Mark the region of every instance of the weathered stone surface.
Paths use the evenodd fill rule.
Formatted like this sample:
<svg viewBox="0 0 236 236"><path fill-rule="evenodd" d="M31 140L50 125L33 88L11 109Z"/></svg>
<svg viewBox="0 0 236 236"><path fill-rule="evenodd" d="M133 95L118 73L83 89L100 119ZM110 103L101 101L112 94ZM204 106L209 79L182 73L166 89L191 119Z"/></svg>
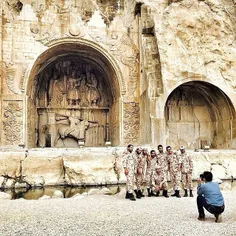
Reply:
<svg viewBox="0 0 236 236"><path fill-rule="evenodd" d="M41 151L30 151L28 156L22 163L22 175L25 176L25 180L31 185L37 186L48 185L52 185L56 183L59 184L63 184L64 182L64 177L63 160L61 155L63 155L63 152L52 152L49 150L45 150Z"/></svg>
<svg viewBox="0 0 236 236"><path fill-rule="evenodd" d="M71 198L76 199L81 199L85 197L85 195L78 193Z"/></svg>
<svg viewBox="0 0 236 236"><path fill-rule="evenodd" d="M57 190L53 193L52 198L64 198L64 197L63 193L59 190Z"/></svg>
<svg viewBox="0 0 236 236"><path fill-rule="evenodd" d="M30 151L28 157L22 161L21 175L24 182L16 182L16 179L12 178L2 179L6 188L17 187L23 187L34 186L67 184L76 186L110 184L124 183L126 178L123 172L122 161L122 154L125 149L123 146L119 148L99 148L71 149L63 150L65 149L38 150ZM233 151L218 150L220 151L211 150L208 152L194 152L191 150L187 150L193 157L194 166L193 173L193 178L196 179L204 171L212 171L215 178L224 179L228 179L235 178L236 174L235 168L236 164L236 153ZM2 161L2 166L10 166L11 158L0 158ZM1 176L7 173L5 168L0 173ZM147 148L150 150L153 148L149 147ZM18 156L24 156L23 153ZM13 161L16 159L13 155Z"/></svg>
<svg viewBox="0 0 236 236"><path fill-rule="evenodd" d="M122 197L126 195L126 188L122 188L120 192L115 195L118 196Z"/></svg>
<svg viewBox="0 0 236 236"><path fill-rule="evenodd" d="M51 199L51 197L46 195L45 195L41 197L37 200L44 200Z"/></svg>
<svg viewBox="0 0 236 236"><path fill-rule="evenodd" d="M65 170L65 179L68 184L74 185L87 183L92 184L109 184L116 183L119 181L118 177L120 177L121 167L119 161L115 162L115 155L112 154L113 148L105 148L99 149L93 148L95 149L90 149L80 150L80 152L76 151L72 151L66 154L63 158ZM114 169L114 168L116 168L116 174ZM118 163L116 167L115 163Z"/></svg>
<svg viewBox="0 0 236 236"><path fill-rule="evenodd" d="M88 195L96 195L101 193L99 189L91 189L88 191Z"/></svg>
<svg viewBox="0 0 236 236"><path fill-rule="evenodd" d="M107 188L102 188L100 192L100 194L107 195L112 195L112 192Z"/></svg>
<svg viewBox="0 0 236 236"><path fill-rule="evenodd" d="M0 193L0 199L4 200L11 199L11 195L7 193L1 192Z"/></svg>
<svg viewBox="0 0 236 236"><path fill-rule="evenodd" d="M7 176L7 174L11 177L19 176L20 174L20 163L21 161L24 157L24 152L1 152L0 155L0 169L1 175L4 175L4 172ZM11 162L7 161L10 160L11 160Z"/></svg>
<svg viewBox="0 0 236 236"><path fill-rule="evenodd" d="M25 155L24 152L1 152L0 155L0 176L1 176L0 180L1 182L0 183L1 187L7 187L9 188L14 186L16 182L18 178L19 179L21 175L21 162L24 158Z"/></svg>

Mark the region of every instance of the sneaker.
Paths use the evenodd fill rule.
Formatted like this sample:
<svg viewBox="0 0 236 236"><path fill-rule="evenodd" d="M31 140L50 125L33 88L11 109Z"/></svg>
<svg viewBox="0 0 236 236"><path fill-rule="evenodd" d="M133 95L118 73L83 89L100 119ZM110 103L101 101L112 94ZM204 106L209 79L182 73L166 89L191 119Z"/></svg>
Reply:
<svg viewBox="0 0 236 236"><path fill-rule="evenodd" d="M215 214L215 219L216 217L215 222L217 223L221 223L222 221L222 215L220 214Z"/></svg>

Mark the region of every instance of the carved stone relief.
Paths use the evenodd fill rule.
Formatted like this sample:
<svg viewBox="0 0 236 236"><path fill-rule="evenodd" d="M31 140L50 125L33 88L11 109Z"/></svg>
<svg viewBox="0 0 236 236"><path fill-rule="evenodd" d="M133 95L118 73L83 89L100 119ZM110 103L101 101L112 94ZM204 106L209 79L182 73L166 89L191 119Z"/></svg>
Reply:
<svg viewBox="0 0 236 236"><path fill-rule="evenodd" d="M104 94L103 89L107 90L105 87L103 76L98 70L93 68L88 64L77 61L68 60L64 60L56 63L51 66L45 71L41 74L38 80L40 84L37 88L36 92L39 99L39 107L50 107L54 108L69 107L74 108L91 106L92 107L108 107L108 102L107 91Z"/></svg>
<svg viewBox="0 0 236 236"><path fill-rule="evenodd" d="M91 28L90 30L86 27L88 23L96 10L99 13L107 26L109 26L114 17L124 9L124 0L100 1L102 0L92 1L93 0L85 1L81 0L69 1L62 1L57 3L50 1L41 0L39 1L33 1L31 4L37 17L39 22L31 23L30 29L33 36L37 41L45 45L47 45L50 41L69 36L70 37L83 37L89 32L90 36L96 41L106 43L107 39L107 33L105 30L104 32L96 28Z"/></svg>
<svg viewBox="0 0 236 236"><path fill-rule="evenodd" d="M11 66L7 66L6 71L6 83L8 87L8 88L12 93L17 94L22 94L24 93L25 85L24 86L25 80L25 76L27 69L27 67L24 67L20 65L16 65L12 64Z"/></svg>
<svg viewBox="0 0 236 236"><path fill-rule="evenodd" d="M36 87L37 103L39 118L39 146L59 147L64 146L71 147L83 145L90 146L103 146L109 138L109 123L108 116L111 98L108 91L103 74L94 66L80 60L68 60L58 61L51 65L39 76L38 83Z"/></svg>
<svg viewBox="0 0 236 236"><path fill-rule="evenodd" d="M49 42L58 38L60 38L61 35L58 27L55 27L54 22L53 22L49 25L51 26L46 25L43 27L39 27L39 24L33 23L31 23L30 28L30 30L32 34L36 41L41 43L45 45Z"/></svg>
<svg viewBox="0 0 236 236"><path fill-rule="evenodd" d="M151 12L151 8L148 7L144 5L143 7L142 5L142 22L141 20L142 26L142 33L145 34L149 34L154 35L154 30L155 30L154 28L155 24L153 18L150 16Z"/></svg>
<svg viewBox="0 0 236 236"><path fill-rule="evenodd" d="M12 68L10 68L6 70L6 82L9 89L11 91L15 94L21 94L21 92L15 80L16 80L16 70Z"/></svg>
<svg viewBox="0 0 236 236"><path fill-rule="evenodd" d="M123 123L124 127L124 143L126 144L130 143L134 144L138 142L139 140L140 122L140 115L139 104L137 103L131 102L129 103L124 103L124 119Z"/></svg>
<svg viewBox="0 0 236 236"><path fill-rule="evenodd" d="M122 0L97 0L97 5L100 13L103 19L105 24L109 26L112 20L113 20L117 13L124 9L124 1Z"/></svg>
<svg viewBox="0 0 236 236"><path fill-rule="evenodd" d="M149 97L156 97L163 93L163 85L161 71L161 66L158 46L157 44L157 40L154 34L154 22L152 18L149 14L151 14L146 6L142 6L142 10L145 14L142 14L142 43L144 51L143 55L144 55L143 61L144 59L144 61L143 65L145 70L144 70L146 74L146 78L148 82L148 91ZM141 81L141 85L146 83L143 81Z"/></svg>
<svg viewBox="0 0 236 236"><path fill-rule="evenodd" d="M17 14L19 14L23 7L23 3L19 0L7 0L6 3L7 7L8 5L9 10Z"/></svg>
<svg viewBox="0 0 236 236"><path fill-rule="evenodd" d="M132 24L134 19L135 11L136 0L131 0L127 1L124 1L124 5L125 13L123 19L123 24L127 29L131 28Z"/></svg>
<svg viewBox="0 0 236 236"><path fill-rule="evenodd" d="M133 96L137 87L138 78L139 64L139 51L137 47L129 35L125 34L124 34L118 43L117 49L118 50L113 53L116 55L120 62L129 67L129 80L127 88L127 94Z"/></svg>
<svg viewBox="0 0 236 236"><path fill-rule="evenodd" d="M23 102L21 101L4 101L3 106L4 110L3 113L3 128L5 140L6 144L16 145L17 144L22 143L23 125Z"/></svg>
<svg viewBox="0 0 236 236"><path fill-rule="evenodd" d="M32 98L28 98L27 107L28 110L27 115L27 141L28 147L30 147L31 148L36 146L37 138L36 136L38 135L37 130L37 114L36 107L34 103L31 99Z"/></svg>
<svg viewBox="0 0 236 236"><path fill-rule="evenodd" d="M84 24L84 23L81 18L74 14L73 16L71 13L70 17L69 26L69 36L76 37L84 37L86 34L86 30Z"/></svg>
<svg viewBox="0 0 236 236"><path fill-rule="evenodd" d="M110 132L112 143L112 145L119 145L119 128L120 128L119 124L119 120L120 120L118 115L116 114L119 114L119 102L117 101L111 106L110 113L110 118L109 116L110 124Z"/></svg>

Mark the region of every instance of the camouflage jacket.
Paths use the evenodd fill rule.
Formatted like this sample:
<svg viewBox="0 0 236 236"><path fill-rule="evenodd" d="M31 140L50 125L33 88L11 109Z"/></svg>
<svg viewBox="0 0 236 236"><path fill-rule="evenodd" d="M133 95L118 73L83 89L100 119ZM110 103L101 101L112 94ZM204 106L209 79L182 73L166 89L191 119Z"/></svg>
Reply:
<svg viewBox="0 0 236 236"><path fill-rule="evenodd" d="M181 163L181 172L183 173L187 173L192 172L193 166L193 162L191 156L187 153L185 153L181 154L183 153L179 154L179 158Z"/></svg>

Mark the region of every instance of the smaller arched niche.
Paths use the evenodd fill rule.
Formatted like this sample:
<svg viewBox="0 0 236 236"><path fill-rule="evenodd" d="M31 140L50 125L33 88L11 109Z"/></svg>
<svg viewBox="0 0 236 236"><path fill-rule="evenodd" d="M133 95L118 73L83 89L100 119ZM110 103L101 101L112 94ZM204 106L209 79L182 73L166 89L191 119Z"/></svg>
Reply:
<svg viewBox="0 0 236 236"><path fill-rule="evenodd" d="M165 107L165 116L168 136L167 140L167 144L172 146L173 148L177 148L181 145L184 145L188 148L204 149L207 145L211 148L223 149L231 148L233 139L233 126L235 118L235 110L228 96L221 90L217 87L209 83L200 81L195 81L183 84L175 89L168 97Z"/></svg>

